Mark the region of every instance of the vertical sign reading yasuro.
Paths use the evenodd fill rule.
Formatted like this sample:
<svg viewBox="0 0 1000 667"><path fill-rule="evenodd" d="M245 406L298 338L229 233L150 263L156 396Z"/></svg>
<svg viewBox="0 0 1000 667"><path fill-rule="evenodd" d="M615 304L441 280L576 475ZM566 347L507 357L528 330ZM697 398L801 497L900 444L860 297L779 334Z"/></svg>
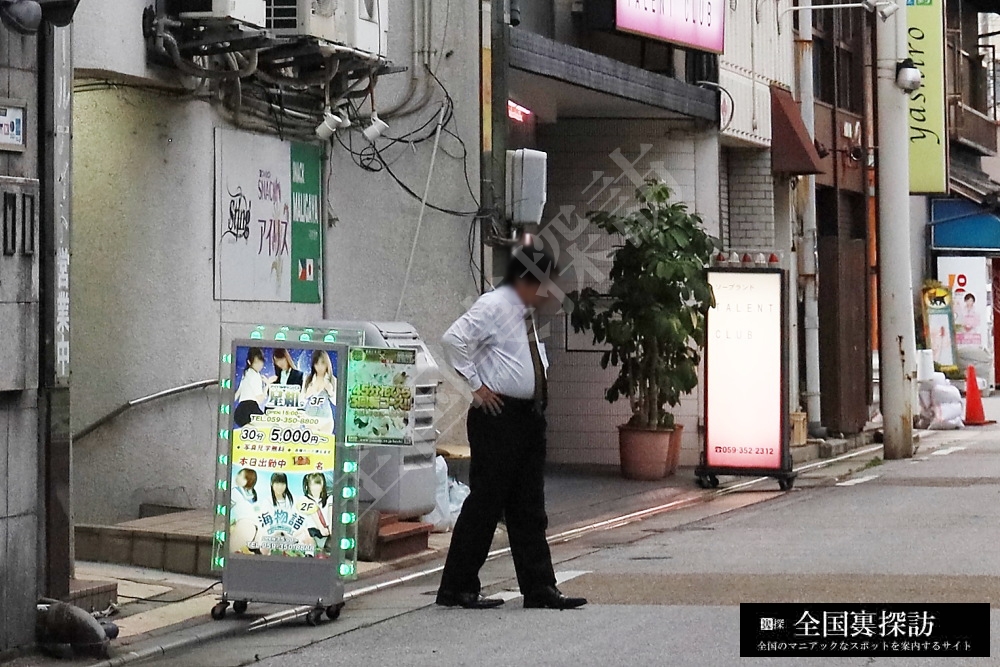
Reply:
<svg viewBox="0 0 1000 667"><path fill-rule="evenodd" d="M416 360L416 351L403 349L363 348L359 347L350 349L348 367L349 387L345 433L348 444L389 445L413 445Z"/></svg>
<svg viewBox="0 0 1000 667"><path fill-rule="evenodd" d="M946 117L944 22L944 0L907 0L905 11L907 23L907 53L922 74L922 86L909 97L909 116L910 188L912 194L948 193L947 161L948 139L946 132Z"/></svg>
<svg viewBox="0 0 1000 667"><path fill-rule="evenodd" d="M747 271L709 271L709 280L715 294L716 306L709 311L707 323L706 360L707 394L706 463L711 468L774 470L782 469L785 415L783 348L783 278L781 272Z"/></svg>

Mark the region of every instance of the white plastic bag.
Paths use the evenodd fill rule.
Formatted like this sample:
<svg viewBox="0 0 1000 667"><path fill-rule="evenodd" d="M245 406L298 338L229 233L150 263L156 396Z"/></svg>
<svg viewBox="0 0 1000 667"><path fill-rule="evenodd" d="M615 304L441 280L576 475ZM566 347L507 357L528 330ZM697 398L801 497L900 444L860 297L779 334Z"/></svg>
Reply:
<svg viewBox="0 0 1000 667"><path fill-rule="evenodd" d="M451 503L449 495L449 481L446 461L443 457L437 456L435 463L436 483L435 508L428 514L420 518L425 523L431 524L438 533L448 532L453 526L454 521L451 515Z"/></svg>
<svg viewBox="0 0 1000 667"><path fill-rule="evenodd" d="M470 488L462 482L452 479L449 484L450 514L452 526L454 526L460 514L464 502L471 492Z"/></svg>

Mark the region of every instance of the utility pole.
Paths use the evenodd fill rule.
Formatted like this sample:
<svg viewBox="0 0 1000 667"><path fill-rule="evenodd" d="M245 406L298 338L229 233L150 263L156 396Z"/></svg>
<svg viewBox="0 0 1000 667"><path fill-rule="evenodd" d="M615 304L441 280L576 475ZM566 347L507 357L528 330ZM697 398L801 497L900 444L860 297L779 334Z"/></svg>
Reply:
<svg viewBox="0 0 1000 667"><path fill-rule="evenodd" d="M816 178L808 174L805 178L805 190L803 206L803 236L799 254L801 258L802 282L804 297L804 316L806 375L806 390L803 395L805 399L809 433L817 438L825 435L822 426L821 403L818 288L816 192ZM811 140L815 140L815 109L813 67L812 11L811 0L803 0L798 4L800 26L796 42L799 56L798 79L802 119Z"/></svg>
<svg viewBox="0 0 1000 667"><path fill-rule="evenodd" d="M880 352L879 356L881 409L884 421L884 456L887 460L913 457L913 399L916 364L913 293L910 250L909 191L909 98L897 85L897 65L907 57L907 31L906 6L878 24L876 61L878 114L877 132L878 138L877 168L878 188L878 264L879 272Z"/></svg>

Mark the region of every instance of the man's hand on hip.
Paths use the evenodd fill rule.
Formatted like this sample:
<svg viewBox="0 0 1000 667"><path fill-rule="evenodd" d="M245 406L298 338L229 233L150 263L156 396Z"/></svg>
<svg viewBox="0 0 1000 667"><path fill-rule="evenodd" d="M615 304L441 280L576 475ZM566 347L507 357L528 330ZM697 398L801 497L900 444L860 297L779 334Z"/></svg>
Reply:
<svg viewBox="0 0 1000 667"><path fill-rule="evenodd" d="M495 416L499 414L503 405L502 399L487 386L483 385L473 393L473 402L475 406L483 408L489 414Z"/></svg>

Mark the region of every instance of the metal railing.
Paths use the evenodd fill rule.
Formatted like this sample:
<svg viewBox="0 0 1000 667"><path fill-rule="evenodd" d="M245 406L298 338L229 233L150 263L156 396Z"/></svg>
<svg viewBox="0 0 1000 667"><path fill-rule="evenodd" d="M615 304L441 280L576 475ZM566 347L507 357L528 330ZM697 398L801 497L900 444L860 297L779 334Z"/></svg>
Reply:
<svg viewBox="0 0 1000 667"><path fill-rule="evenodd" d="M75 433L71 437L73 441L79 441L91 434L99 428L132 408L166 398L191 391L216 385L220 382L216 379L195 382L158 392L151 395L129 401Z"/></svg>

